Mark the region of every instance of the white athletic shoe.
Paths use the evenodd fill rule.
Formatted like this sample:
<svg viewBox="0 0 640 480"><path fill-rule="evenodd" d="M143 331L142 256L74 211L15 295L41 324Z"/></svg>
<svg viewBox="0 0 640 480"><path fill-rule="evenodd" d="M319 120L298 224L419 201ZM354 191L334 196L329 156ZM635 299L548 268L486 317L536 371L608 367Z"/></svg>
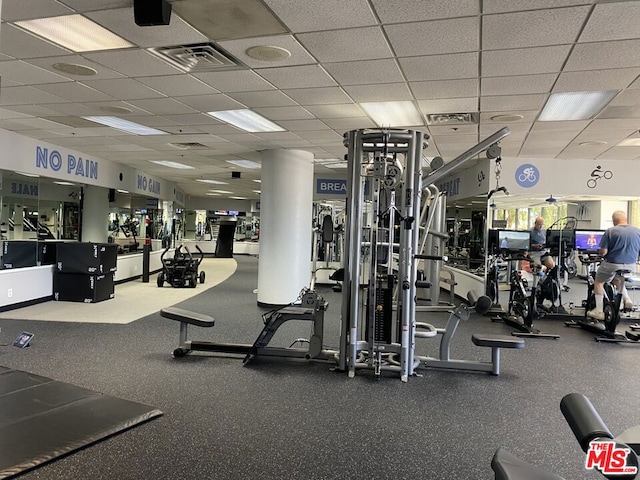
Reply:
<svg viewBox="0 0 640 480"><path fill-rule="evenodd" d="M594 309L587 312L587 316L593 319L603 321L605 320L605 316L603 311Z"/></svg>
<svg viewBox="0 0 640 480"><path fill-rule="evenodd" d="M632 311L634 306L633 302L629 300L628 301L624 301L624 310L628 311Z"/></svg>

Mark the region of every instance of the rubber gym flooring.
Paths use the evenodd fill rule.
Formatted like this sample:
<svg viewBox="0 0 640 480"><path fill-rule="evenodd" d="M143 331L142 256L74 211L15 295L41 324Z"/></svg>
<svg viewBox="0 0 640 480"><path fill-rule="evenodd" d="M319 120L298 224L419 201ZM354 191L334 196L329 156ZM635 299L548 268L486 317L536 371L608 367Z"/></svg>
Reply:
<svg viewBox="0 0 640 480"><path fill-rule="evenodd" d="M640 423L638 359L640 345L598 344L588 332L565 327L562 321L541 320L536 323L542 330L562 335L559 340L527 339L524 350L503 350L500 377L483 373L423 370L405 384L389 373L377 379L370 372L360 371L354 379L331 371L327 364L256 359L244 367L240 356L235 358L195 353L179 360L170 356L178 341L178 324L154 313L126 324L84 323L26 320L14 309L11 319L1 319L0 343L9 343L22 329L37 333L31 348L0 347L0 364L157 408L164 416L21 475L21 479L250 479L492 479L491 457L499 445L534 464L547 467L568 479L597 479L600 475L584 470L584 455L560 413L559 402L566 393L577 392L587 394L614 433ZM252 343L261 330L263 309L256 307L257 257L236 256L237 270L224 282L207 290L193 290L194 295L176 306L215 316L215 328L190 328L192 339ZM452 358L486 360L491 352L471 344L471 333L509 334L509 327L475 315L460 325L452 344ZM318 288L330 305L325 317L325 347L338 347L341 296L327 287ZM292 321L273 341L287 347L295 340L309 335L308 324ZM418 340L417 351L436 355L438 339ZM447 314L422 314L418 320L444 326ZM146 295L138 301L154 303L156 295Z"/></svg>

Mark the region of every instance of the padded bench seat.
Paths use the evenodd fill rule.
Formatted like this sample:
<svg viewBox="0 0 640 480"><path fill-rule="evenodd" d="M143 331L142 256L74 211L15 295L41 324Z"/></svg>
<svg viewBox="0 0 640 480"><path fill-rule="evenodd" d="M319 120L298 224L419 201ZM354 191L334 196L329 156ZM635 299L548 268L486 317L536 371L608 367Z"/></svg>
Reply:
<svg viewBox="0 0 640 480"><path fill-rule="evenodd" d="M186 323L202 327L213 327L215 324L213 317L184 309L173 307L168 307L161 309L160 316L166 318L180 322Z"/></svg>
<svg viewBox="0 0 640 480"><path fill-rule="evenodd" d="M472 340L475 345L485 347L510 348L523 348L525 344L523 339L511 336L503 335L495 335L491 336L479 334L472 334Z"/></svg>

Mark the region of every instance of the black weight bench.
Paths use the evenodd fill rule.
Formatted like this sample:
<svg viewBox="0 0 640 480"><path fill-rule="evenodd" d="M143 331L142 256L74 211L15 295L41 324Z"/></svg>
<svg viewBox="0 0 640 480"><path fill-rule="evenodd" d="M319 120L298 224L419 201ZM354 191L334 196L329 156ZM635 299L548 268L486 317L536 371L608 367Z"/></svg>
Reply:
<svg viewBox="0 0 640 480"><path fill-rule="evenodd" d="M476 345L482 347L490 347L492 350L492 363L493 367L490 374L499 375L500 367L500 348L513 348L520 349L524 348L525 343L523 339L511 336L499 335L490 336L479 334L472 334L472 342Z"/></svg>

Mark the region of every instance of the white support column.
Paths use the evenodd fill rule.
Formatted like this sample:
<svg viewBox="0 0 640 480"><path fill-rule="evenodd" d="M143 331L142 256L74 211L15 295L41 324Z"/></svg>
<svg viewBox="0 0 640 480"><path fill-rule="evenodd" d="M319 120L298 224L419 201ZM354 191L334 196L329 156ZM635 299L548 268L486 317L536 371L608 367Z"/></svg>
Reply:
<svg viewBox="0 0 640 480"><path fill-rule="evenodd" d="M20 240L24 238L24 206L21 204L14 204L14 214L13 219L14 223L13 240Z"/></svg>
<svg viewBox="0 0 640 480"><path fill-rule="evenodd" d="M259 261L258 268L258 293L257 300L259 305L285 305L295 300L303 287L310 285L311 275L310 267L312 240L313 163L313 153L297 150L276 149L262 152Z"/></svg>
<svg viewBox="0 0 640 480"><path fill-rule="evenodd" d="M108 188L93 186L85 186L83 190L84 199L83 200L82 225L82 242L106 243L108 235L109 205Z"/></svg>

